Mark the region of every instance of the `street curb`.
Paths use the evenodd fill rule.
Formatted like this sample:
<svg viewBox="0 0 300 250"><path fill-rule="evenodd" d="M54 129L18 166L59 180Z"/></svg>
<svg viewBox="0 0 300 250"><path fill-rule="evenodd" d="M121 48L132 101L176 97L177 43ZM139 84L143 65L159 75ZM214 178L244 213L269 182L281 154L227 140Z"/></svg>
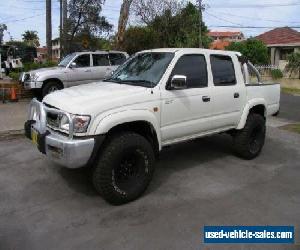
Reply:
<svg viewBox="0 0 300 250"><path fill-rule="evenodd" d="M1 131L0 134L0 140L6 140L13 139L17 138L24 137L24 129L20 129L22 130L17 130Z"/></svg>

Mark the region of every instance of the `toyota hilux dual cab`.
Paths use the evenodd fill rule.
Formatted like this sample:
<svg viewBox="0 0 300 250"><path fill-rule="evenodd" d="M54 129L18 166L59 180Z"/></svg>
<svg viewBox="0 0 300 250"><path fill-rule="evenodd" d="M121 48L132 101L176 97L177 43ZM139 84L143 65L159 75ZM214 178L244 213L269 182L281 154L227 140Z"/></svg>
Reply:
<svg viewBox="0 0 300 250"><path fill-rule="evenodd" d="M29 118L25 125L26 136L36 145L40 152L44 154L52 161L69 168L90 167L93 185L102 197L112 204L122 204L135 200L143 194L152 178L159 152L166 146L205 136L226 132L232 136L234 153L248 161L258 156L263 148L265 140L267 117L278 112L280 105L280 84L262 84L259 73L251 63L239 53L234 52L199 49L156 49L137 53L121 66L106 80L62 90L48 95L40 102L34 99L30 104Z"/></svg>
<svg viewBox="0 0 300 250"><path fill-rule="evenodd" d="M93 52L77 52L67 55L58 65L58 67L44 68L21 74L20 79L21 83L23 84L25 89L33 90L36 96L44 97L48 94L58 90L78 85L90 83L96 81L102 80L109 76L117 67L125 62L129 57L127 53L118 51L97 51Z"/></svg>

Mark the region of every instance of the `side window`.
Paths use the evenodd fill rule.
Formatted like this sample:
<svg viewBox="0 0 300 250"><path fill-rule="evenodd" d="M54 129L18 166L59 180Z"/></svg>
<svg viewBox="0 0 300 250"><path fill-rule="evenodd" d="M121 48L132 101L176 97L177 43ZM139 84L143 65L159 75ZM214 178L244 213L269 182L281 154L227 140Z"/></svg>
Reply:
<svg viewBox="0 0 300 250"><path fill-rule="evenodd" d="M216 86L226 86L235 85L236 83L236 79L234 67L232 60L230 56L216 55L211 55L210 58L212 71L214 84Z"/></svg>
<svg viewBox="0 0 300 250"><path fill-rule="evenodd" d="M114 66L123 64L126 60L126 58L124 54L120 53L110 53L109 56L111 64L112 65Z"/></svg>
<svg viewBox="0 0 300 250"><path fill-rule="evenodd" d="M76 58L74 62L76 63L76 67L79 68L90 67L90 54L83 54L85 55L81 55Z"/></svg>
<svg viewBox="0 0 300 250"><path fill-rule="evenodd" d="M207 66L206 62L205 57L204 55L183 55L177 62L175 66L171 75L171 79L174 75L183 75L187 77L187 84L188 88L203 88L208 86Z"/></svg>
<svg viewBox="0 0 300 250"><path fill-rule="evenodd" d="M93 66L110 66L108 58L108 55L106 54L94 54L92 55L93 59Z"/></svg>

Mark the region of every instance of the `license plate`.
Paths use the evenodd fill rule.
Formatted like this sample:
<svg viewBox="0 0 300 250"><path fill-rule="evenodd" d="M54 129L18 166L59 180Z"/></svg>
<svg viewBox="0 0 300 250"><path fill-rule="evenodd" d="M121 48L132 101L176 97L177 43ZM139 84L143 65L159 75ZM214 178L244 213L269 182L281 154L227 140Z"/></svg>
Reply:
<svg viewBox="0 0 300 250"><path fill-rule="evenodd" d="M33 128L31 131L31 135L32 141L34 145L38 145L38 134Z"/></svg>

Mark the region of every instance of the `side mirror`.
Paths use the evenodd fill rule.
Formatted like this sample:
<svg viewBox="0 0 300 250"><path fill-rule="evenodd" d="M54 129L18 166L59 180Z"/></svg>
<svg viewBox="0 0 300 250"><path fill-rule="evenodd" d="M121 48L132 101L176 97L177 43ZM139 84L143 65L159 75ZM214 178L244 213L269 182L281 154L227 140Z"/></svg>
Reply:
<svg viewBox="0 0 300 250"><path fill-rule="evenodd" d="M69 67L72 69L72 68L76 68L77 65L76 62L72 62Z"/></svg>
<svg viewBox="0 0 300 250"><path fill-rule="evenodd" d="M174 75L171 80L170 86L169 89L172 90L177 90L186 89L187 87L187 77L183 75Z"/></svg>

